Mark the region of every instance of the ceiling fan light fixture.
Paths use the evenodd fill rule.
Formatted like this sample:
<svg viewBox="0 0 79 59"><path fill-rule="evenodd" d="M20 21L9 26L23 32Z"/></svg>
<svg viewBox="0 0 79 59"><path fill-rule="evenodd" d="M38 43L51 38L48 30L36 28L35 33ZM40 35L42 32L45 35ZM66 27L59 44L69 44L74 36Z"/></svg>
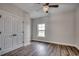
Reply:
<svg viewBox="0 0 79 59"><path fill-rule="evenodd" d="M48 13L49 6L48 5L44 5L43 7L43 11L47 13Z"/></svg>

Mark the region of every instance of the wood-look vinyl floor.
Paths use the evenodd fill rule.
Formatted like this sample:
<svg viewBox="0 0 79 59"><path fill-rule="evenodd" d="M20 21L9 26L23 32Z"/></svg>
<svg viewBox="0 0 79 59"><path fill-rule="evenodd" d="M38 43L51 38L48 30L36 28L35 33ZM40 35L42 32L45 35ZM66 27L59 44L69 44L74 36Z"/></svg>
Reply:
<svg viewBox="0 0 79 59"><path fill-rule="evenodd" d="M7 53L1 56L79 56L79 50L78 50L74 47L67 46L54 44L41 42L32 41L31 44L25 47L22 47Z"/></svg>

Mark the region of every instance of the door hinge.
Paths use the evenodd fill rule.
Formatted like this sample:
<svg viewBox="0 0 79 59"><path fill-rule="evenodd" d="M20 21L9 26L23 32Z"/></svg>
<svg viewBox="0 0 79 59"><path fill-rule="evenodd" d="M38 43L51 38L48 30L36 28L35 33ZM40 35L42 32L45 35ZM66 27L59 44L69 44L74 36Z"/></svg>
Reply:
<svg viewBox="0 0 79 59"><path fill-rule="evenodd" d="M24 34L24 31L23 32Z"/></svg>
<svg viewBox="0 0 79 59"><path fill-rule="evenodd" d="M23 42L24 44L24 41Z"/></svg>
<svg viewBox="0 0 79 59"><path fill-rule="evenodd" d="M3 15L0 15L0 19L2 16Z"/></svg>
<svg viewBox="0 0 79 59"><path fill-rule="evenodd" d="M23 22L24 24L24 21Z"/></svg>
<svg viewBox="0 0 79 59"><path fill-rule="evenodd" d="M1 51L1 47L0 49Z"/></svg>

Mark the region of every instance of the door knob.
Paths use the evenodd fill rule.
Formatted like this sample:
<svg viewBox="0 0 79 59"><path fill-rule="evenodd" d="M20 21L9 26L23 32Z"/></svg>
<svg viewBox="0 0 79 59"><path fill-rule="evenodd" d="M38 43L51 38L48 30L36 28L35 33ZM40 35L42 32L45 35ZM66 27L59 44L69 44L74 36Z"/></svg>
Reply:
<svg viewBox="0 0 79 59"><path fill-rule="evenodd" d="M11 35L14 36L16 36L16 34Z"/></svg>

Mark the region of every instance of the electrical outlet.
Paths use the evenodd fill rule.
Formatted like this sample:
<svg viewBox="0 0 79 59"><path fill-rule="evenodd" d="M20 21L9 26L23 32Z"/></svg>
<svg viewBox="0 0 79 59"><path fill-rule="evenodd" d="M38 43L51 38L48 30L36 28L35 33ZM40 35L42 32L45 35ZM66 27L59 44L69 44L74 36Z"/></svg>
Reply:
<svg viewBox="0 0 79 59"><path fill-rule="evenodd" d="M1 51L1 47L0 49Z"/></svg>

